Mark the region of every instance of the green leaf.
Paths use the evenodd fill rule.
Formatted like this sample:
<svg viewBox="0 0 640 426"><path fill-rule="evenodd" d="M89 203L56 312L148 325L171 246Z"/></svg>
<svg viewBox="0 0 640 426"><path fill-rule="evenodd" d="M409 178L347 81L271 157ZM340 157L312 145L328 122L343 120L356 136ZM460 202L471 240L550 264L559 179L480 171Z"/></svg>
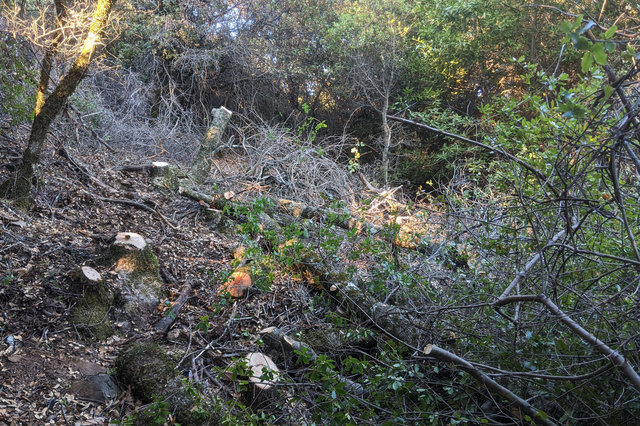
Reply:
<svg viewBox="0 0 640 426"><path fill-rule="evenodd" d="M543 411L539 411L535 414L544 421L546 421L548 418L548 414Z"/></svg>
<svg viewBox="0 0 640 426"><path fill-rule="evenodd" d="M616 32L617 31L617 27L614 23L604 34L603 37L604 39L608 39L612 37Z"/></svg>
<svg viewBox="0 0 640 426"><path fill-rule="evenodd" d="M580 37L576 32L570 32L569 35L569 37L574 45L575 46L577 47L578 41Z"/></svg>
<svg viewBox="0 0 640 426"><path fill-rule="evenodd" d="M575 44L577 49L582 50L588 50L592 44L588 39L582 36L580 36Z"/></svg>
<svg viewBox="0 0 640 426"><path fill-rule="evenodd" d="M605 41L604 44L605 51L609 52L613 52L615 49L616 45L615 43L610 41Z"/></svg>
<svg viewBox="0 0 640 426"><path fill-rule="evenodd" d="M558 28L560 32L567 34L572 30L573 26L570 22L565 22L567 21L560 23L559 27Z"/></svg>
<svg viewBox="0 0 640 426"><path fill-rule="evenodd" d="M608 85L604 87L604 92L605 96L604 100L606 100L612 95L614 88Z"/></svg>
<svg viewBox="0 0 640 426"><path fill-rule="evenodd" d="M591 51L596 62L600 65L605 65L607 61L607 55L604 50L604 46L601 44L596 44L592 46Z"/></svg>
<svg viewBox="0 0 640 426"><path fill-rule="evenodd" d="M581 63L581 68L583 73L586 73L592 67L593 63L593 54L590 52L586 52L583 57Z"/></svg>

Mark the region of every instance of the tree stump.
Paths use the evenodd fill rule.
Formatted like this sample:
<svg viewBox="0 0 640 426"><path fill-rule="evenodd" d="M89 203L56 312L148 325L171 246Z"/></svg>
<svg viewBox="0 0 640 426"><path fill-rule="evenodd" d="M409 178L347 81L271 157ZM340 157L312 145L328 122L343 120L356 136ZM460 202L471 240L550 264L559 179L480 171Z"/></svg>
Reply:
<svg viewBox="0 0 640 426"><path fill-rule="evenodd" d="M158 305L162 296L162 286L159 271L159 267L157 258L150 247L141 235L129 232L120 232L115 238L115 242L111 245L109 255L111 263L118 275L118 281L121 301L125 311L129 316L142 318L154 310Z"/></svg>
<svg viewBox="0 0 640 426"><path fill-rule="evenodd" d="M265 405L269 402L274 400L278 395L276 385L280 378L280 371L272 359L263 353L255 352L253 353L248 353L245 357L250 374L249 378L251 397L251 403L258 406Z"/></svg>
<svg viewBox="0 0 640 426"><path fill-rule="evenodd" d="M72 291L81 294L81 298L75 306L72 315L74 324L80 332L89 337L98 340L104 340L112 334L112 328L109 316L109 312L113 299L108 288L99 272L88 266L82 266L77 269L73 275Z"/></svg>
<svg viewBox="0 0 640 426"><path fill-rule="evenodd" d="M130 387L133 394L145 403L152 403L154 397L159 398L168 404L168 408L175 416L175 420L183 425L219 424L219 420L214 419L213 410L204 402L204 398L198 395L194 387L187 388L183 377L175 368L175 364L162 348L156 344L147 342L133 341L123 348L116 360L115 365L118 378L123 384ZM153 413L142 413L136 415L136 423L141 425L150 424L154 421Z"/></svg>
<svg viewBox="0 0 640 426"><path fill-rule="evenodd" d="M202 142L193 164L188 174L189 178L196 184L200 184L204 182L210 173L212 163L211 158L214 151L219 147L221 140L223 134L233 113L224 107L220 107L212 110L212 122Z"/></svg>

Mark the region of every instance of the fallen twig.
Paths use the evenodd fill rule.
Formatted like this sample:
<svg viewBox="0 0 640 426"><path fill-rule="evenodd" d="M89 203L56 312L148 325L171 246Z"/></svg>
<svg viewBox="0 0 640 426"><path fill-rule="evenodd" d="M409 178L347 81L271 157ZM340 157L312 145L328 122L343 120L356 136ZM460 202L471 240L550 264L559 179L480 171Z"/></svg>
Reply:
<svg viewBox="0 0 640 426"><path fill-rule="evenodd" d="M191 293L192 287L190 283L185 283L182 288L179 296L176 300L172 307L166 315L153 326L154 330L160 333L165 334L171 326L176 320L182 308L188 299Z"/></svg>

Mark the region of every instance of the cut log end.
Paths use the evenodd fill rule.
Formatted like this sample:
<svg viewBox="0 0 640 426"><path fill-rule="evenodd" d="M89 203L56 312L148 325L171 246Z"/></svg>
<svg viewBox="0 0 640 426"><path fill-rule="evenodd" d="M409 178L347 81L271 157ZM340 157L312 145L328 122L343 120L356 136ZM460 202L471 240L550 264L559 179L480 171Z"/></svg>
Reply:
<svg viewBox="0 0 640 426"><path fill-rule="evenodd" d="M244 267L240 267L232 274L228 281L223 284L218 291L218 295L228 293L234 298L241 298L245 296L252 285L252 280L250 274L250 268Z"/></svg>
<svg viewBox="0 0 640 426"><path fill-rule="evenodd" d="M435 347L431 344L429 344L424 348L424 352L426 355L430 355L432 352L434 348Z"/></svg>
<svg viewBox="0 0 640 426"><path fill-rule="evenodd" d="M253 384L255 388L261 391L267 391L272 389L278 379L279 373L279 369L271 358L264 354L255 352L257 353L250 353L246 355L247 364L251 371L251 376L248 381Z"/></svg>
<svg viewBox="0 0 640 426"><path fill-rule="evenodd" d="M114 244L117 245L123 246L129 249L144 250L147 244L144 238L140 235L135 233L129 232L119 232L116 237Z"/></svg>
<svg viewBox="0 0 640 426"><path fill-rule="evenodd" d="M97 283L103 280L101 276L100 273L93 268L88 266L83 266L80 268L80 272L82 281L92 283Z"/></svg>

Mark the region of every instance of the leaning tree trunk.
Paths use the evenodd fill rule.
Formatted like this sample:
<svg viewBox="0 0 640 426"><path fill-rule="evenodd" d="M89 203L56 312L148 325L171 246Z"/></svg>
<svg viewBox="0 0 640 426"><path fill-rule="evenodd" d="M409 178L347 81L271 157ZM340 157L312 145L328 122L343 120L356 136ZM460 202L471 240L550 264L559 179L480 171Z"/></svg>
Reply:
<svg viewBox="0 0 640 426"><path fill-rule="evenodd" d="M27 147L24 152L21 162L14 176L0 185L0 196L14 199L17 207L26 208L30 205L31 200L30 196L35 168L39 162L46 135L52 122L60 111L68 98L74 91L85 75L105 27L110 13L115 0L99 0L95 9L91 25L80 52L70 69L50 95L44 99L44 92L41 92L43 81L40 85L34 119ZM50 69L41 71L41 78L49 79ZM47 83L45 82L43 91L46 91Z"/></svg>
<svg viewBox="0 0 640 426"><path fill-rule="evenodd" d="M45 100L48 90L54 58L58 50L58 46L64 41L64 33L63 29L66 23L67 17L67 7L62 0L54 0L56 15L56 26L51 44L46 50L41 66L39 84L36 97L36 105L34 111L34 117L39 115Z"/></svg>

